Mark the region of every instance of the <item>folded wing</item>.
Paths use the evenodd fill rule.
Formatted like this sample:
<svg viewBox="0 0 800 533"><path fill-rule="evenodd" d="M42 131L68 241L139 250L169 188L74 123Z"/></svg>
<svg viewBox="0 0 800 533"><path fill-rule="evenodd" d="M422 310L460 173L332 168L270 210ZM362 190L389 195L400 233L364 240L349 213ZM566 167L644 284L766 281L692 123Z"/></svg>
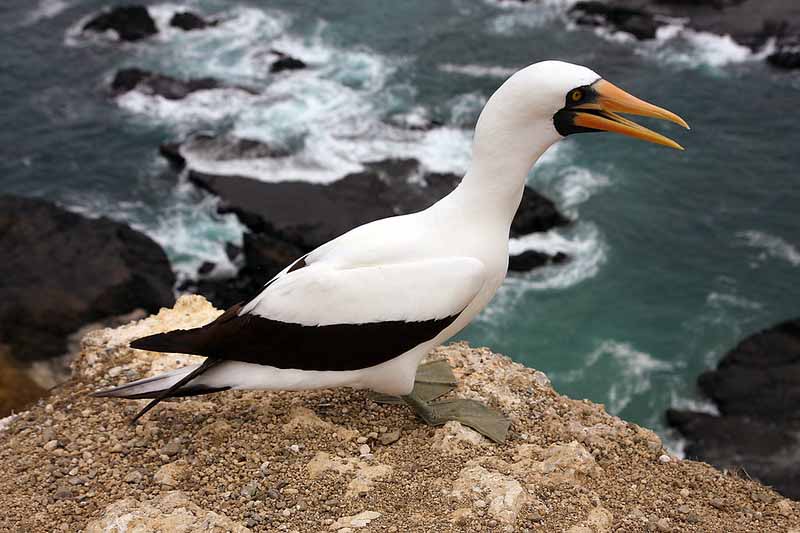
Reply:
<svg viewBox="0 0 800 533"><path fill-rule="evenodd" d="M277 276L259 295L246 305L234 306L212 323L192 330L178 330L133 341L132 347L157 351L187 353L222 359L304 370L352 370L374 366L398 356L424 342L431 340L453 323L479 292L485 281L485 268L479 260L467 257L449 257L401 263L339 269L325 263L313 263Z"/></svg>

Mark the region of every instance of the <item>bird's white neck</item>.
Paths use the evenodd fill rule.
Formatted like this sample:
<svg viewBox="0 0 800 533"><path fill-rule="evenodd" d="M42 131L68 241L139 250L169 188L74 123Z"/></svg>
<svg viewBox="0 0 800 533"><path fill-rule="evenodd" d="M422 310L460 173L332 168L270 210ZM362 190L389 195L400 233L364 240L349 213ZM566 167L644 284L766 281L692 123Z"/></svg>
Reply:
<svg viewBox="0 0 800 533"><path fill-rule="evenodd" d="M561 138L555 130L550 119L538 120L521 115L515 92L518 88L508 81L489 99L478 120L474 135L470 168L457 188L448 199L470 211L472 217L484 214L510 226L520 202L528 173L542 154L553 144Z"/></svg>

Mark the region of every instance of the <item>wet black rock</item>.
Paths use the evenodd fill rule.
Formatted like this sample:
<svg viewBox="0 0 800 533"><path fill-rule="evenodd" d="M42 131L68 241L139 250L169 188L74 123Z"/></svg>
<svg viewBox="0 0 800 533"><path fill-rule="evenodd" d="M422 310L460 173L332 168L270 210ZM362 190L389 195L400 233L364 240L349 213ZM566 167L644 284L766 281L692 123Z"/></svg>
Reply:
<svg viewBox="0 0 800 533"><path fill-rule="evenodd" d="M643 40L655 38L657 29L660 25L651 13L641 9L632 8L617 4L597 1L583 1L575 4L571 9L577 23L582 25L601 26L610 26L613 30L626 32L632 34L638 39Z"/></svg>
<svg viewBox="0 0 800 533"><path fill-rule="evenodd" d="M792 498L800 498L800 416L796 407L800 398L800 319L783 323L748 337L722 358L717 369L705 372L698 379L699 388L719 407L719 416L689 411L671 410L667 411L667 421L689 441L686 451L687 456L706 461L719 467L731 469L742 468L751 476Z"/></svg>
<svg viewBox="0 0 800 533"><path fill-rule="evenodd" d="M196 184L221 198L225 212L234 212L253 232L269 232L308 251L362 224L390 216L418 211L428 207L454 189L461 178L453 174L423 172L418 161L411 159L390 159L366 164L363 171L352 173L330 184L303 182L265 182L245 177L213 175L190 171L189 177ZM526 186L520 207L511 228L512 237L567 224L569 220L559 213L552 202Z"/></svg>
<svg viewBox="0 0 800 533"><path fill-rule="evenodd" d="M173 291L174 277L164 251L148 237L123 224L105 218L89 219L42 200L0 195L0 281L0 343L9 346L12 357L25 362L59 356L66 352L67 337L84 324L127 313L139 308L152 312L174 303Z"/></svg>
<svg viewBox="0 0 800 533"><path fill-rule="evenodd" d="M190 31L203 29L217 25L219 21L213 20L207 20L193 12L187 11L182 11L174 14L170 21L170 26L176 27L185 31Z"/></svg>
<svg viewBox="0 0 800 533"><path fill-rule="evenodd" d="M545 266L562 264L568 261L569 257L562 252L558 252L552 255L547 253L534 250L528 250L518 255L510 255L508 267L509 271L528 271Z"/></svg>
<svg viewBox="0 0 800 533"><path fill-rule="evenodd" d="M123 6L114 8L99 14L88 21L83 27L84 31L104 32L112 30L124 41L137 41L155 34L159 31L145 6Z"/></svg>
<svg viewBox="0 0 800 533"><path fill-rule="evenodd" d="M186 155L209 161L222 161L285 157L290 155L290 151L282 147L277 147L258 140L227 135L219 135L197 134L179 143L164 143L160 148L160 153L175 167L181 169L186 165Z"/></svg>
<svg viewBox="0 0 800 533"><path fill-rule="evenodd" d="M156 95L172 100L180 100L192 93L197 91L230 88L244 91L253 94L257 92L247 87L230 85L213 78L202 78L183 80L137 68L126 68L117 72L111 83L111 90L115 97L133 90L139 91L145 94Z"/></svg>
<svg viewBox="0 0 800 533"><path fill-rule="evenodd" d="M301 60L274 49L270 52L278 58L271 64L270 72L277 73L289 70L298 70L307 68L307 64Z"/></svg>

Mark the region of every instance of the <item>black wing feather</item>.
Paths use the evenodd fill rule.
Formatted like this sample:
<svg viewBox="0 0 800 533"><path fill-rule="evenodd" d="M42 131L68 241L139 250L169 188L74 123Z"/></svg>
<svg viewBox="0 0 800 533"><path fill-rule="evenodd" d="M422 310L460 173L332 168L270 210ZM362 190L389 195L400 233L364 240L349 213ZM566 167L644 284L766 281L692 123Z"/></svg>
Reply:
<svg viewBox="0 0 800 533"><path fill-rule="evenodd" d="M155 351L192 354L214 358L266 365L284 369L331 371L355 370L377 365L400 355L420 344L432 339L454 322L460 313L445 318L420 321L388 321L371 323L312 326L277 321L251 314L237 315L242 305L237 304L209 325L189 330L177 330L142 338L131 343L130 347Z"/></svg>

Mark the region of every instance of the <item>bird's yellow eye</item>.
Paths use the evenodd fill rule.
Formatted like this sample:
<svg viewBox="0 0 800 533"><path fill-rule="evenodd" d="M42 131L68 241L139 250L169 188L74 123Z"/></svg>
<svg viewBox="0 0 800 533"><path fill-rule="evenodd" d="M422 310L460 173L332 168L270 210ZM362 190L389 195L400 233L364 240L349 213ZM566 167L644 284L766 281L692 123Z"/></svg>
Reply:
<svg viewBox="0 0 800 533"><path fill-rule="evenodd" d="M572 90L570 97L573 102L577 102L581 100L583 96L583 94L581 90L574 90L573 92Z"/></svg>

